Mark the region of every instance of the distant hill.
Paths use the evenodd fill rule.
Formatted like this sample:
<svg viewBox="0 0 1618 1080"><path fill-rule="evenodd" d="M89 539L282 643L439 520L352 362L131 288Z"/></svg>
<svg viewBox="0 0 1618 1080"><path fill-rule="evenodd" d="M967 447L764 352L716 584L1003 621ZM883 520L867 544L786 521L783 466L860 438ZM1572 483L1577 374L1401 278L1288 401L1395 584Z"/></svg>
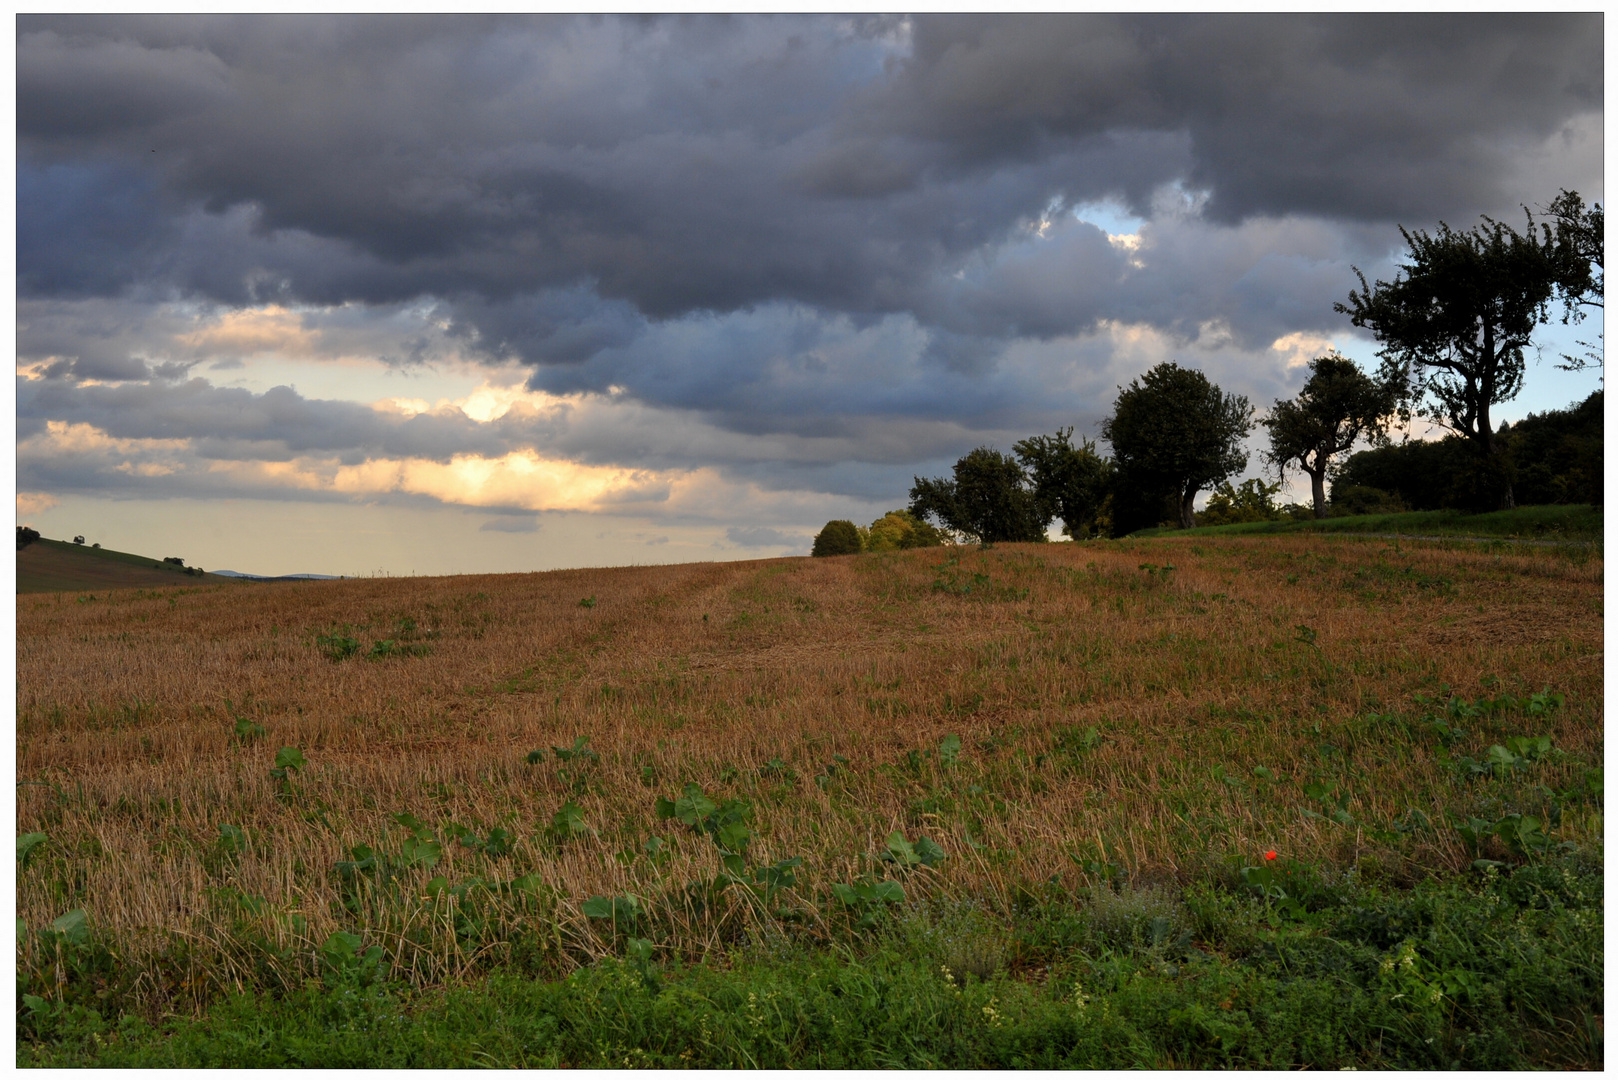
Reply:
<svg viewBox="0 0 1618 1080"><path fill-rule="evenodd" d="M243 580L258 581L291 581L314 580L341 580L341 575L303 573L267 576L251 574L232 570L219 570L209 572L219 576Z"/></svg>
<svg viewBox="0 0 1618 1080"><path fill-rule="evenodd" d="M234 579L211 574L190 574L180 567L138 555L41 538L17 552L17 593L81 591L142 587L146 588L228 583Z"/></svg>

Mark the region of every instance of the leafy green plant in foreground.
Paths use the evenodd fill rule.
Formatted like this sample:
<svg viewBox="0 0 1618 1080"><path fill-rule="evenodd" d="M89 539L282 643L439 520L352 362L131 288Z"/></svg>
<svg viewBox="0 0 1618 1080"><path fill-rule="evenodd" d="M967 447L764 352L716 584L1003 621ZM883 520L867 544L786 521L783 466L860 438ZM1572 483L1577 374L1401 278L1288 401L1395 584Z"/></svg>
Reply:
<svg viewBox="0 0 1618 1080"><path fill-rule="evenodd" d="M568 801L553 816L547 830L548 835L554 840L560 843L574 837L593 835L594 831L586 821L583 809L576 802Z"/></svg>
<svg viewBox="0 0 1618 1080"><path fill-rule="evenodd" d="M237 741L245 744L262 737L266 734L266 729L260 724L247 717L238 714L231 700L225 698L225 706L234 723L233 732L234 737Z"/></svg>
<svg viewBox="0 0 1618 1080"><path fill-rule="evenodd" d="M292 776L307 768L307 760L299 748L286 746L278 750L269 774L276 787L276 798L283 800L291 799L295 792L292 782Z"/></svg>
<svg viewBox="0 0 1618 1080"><path fill-rule="evenodd" d="M481 836L473 829L452 822L442 827L445 835L459 842L461 846L477 853L493 858L502 858L511 854L517 839L504 828L497 827L490 829L486 835Z"/></svg>
<svg viewBox="0 0 1618 1080"><path fill-rule="evenodd" d="M901 831L896 830L887 836L885 850L878 855L879 860L893 865L901 871L907 871L920 866L933 867L945 860L947 855L941 846L926 837L919 837L912 844Z"/></svg>
<svg viewBox="0 0 1618 1080"><path fill-rule="evenodd" d="M904 889L899 882L891 879L877 880L867 878L847 884L834 882L831 886L831 891L836 900L854 916L856 929L868 930L877 926L890 905L902 903L905 899Z"/></svg>
<svg viewBox="0 0 1618 1080"><path fill-rule="evenodd" d="M377 981L384 969L384 952L380 946L373 945L362 949L363 939L357 935L342 931L334 932L320 947L318 953L324 968L323 974L328 986L336 986L352 982L362 986L368 986Z"/></svg>
<svg viewBox="0 0 1618 1080"><path fill-rule="evenodd" d="M643 916L644 906L640 898L630 894L622 894L613 897L593 896L581 905L582 913L592 919L609 921L614 931L632 932L640 928Z"/></svg>
<svg viewBox="0 0 1618 1080"><path fill-rule="evenodd" d="M215 843L216 848L220 855L227 857L238 856L247 850L248 844L248 839L244 830L236 825L228 823L221 823L218 827L219 836Z"/></svg>
<svg viewBox="0 0 1618 1080"><path fill-rule="evenodd" d="M1456 767L1464 777L1481 777L1488 776L1502 778L1512 774L1525 772L1539 762L1553 759L1562 753L1553 747L1550 736L1527 737L1520 736L1506 739L1503 744L1492 744L1481 762L1467 756L1455 761Z"/></svg>
<svg viewBox="0 0 1618 1080"><path fill-rule="evenodd" d="M31 832L20 835L17 840L17 859L19 871L27 868L32 859L38 851L48 840L47 834L40 832Z"/></svg>
<svg viewBox="0 0 1618 1080"><path fill-rule="evenodd" d="M1320 804L1321 812L1306 809L1302 811L1305 817L1312 818L1324 817L1340 825L1354 825L1354 818L1348 809L1351 799L1349 792L1343 788L1333 789L1323 783L1316 781L1305 785L1303 791L1306 796Z"/></svg>
<svg viewBox="0 0 1618 1080"><path fill-rule="evenodd" d="M551 747L552 753L557 760L564 763L575 762L579 764L592 763L599 761L599 755L593 750L588 748L589 736L577 736L570 748Z"/></svg>
<svg viewBox="0 0 1618 1080"><path fill-rule="evenodd" d="M358 653L361 647L360 641L349 633L346 625L342 630L316 634L315 641L317 647L330 661L339 662L348 659Z"/></svg>
<svg viewBox="0 0 1618 1080"><path fill-rule="evenodd" d="M678 799L658 798L654 807L659 820L677 820L699 833L708 834L723 852L739 855L743 854L753 835L748 823L753 817L752 805L743 799L731 799L719 804L707 796L698 784L687 783Z"/></svg>
<svg viewBox="0 0 1618 1080"><path fill-rule="evenodd" d="M1481 855L1485 841L1490 837L1497 837L1512 855L1525 859L1542 856L1552 849L1553 842L1543 821L1537 816L1511 812L1493 821L1473 816L1455 823L1456 830L1475 855ZM1480 858L1473 864L1478 867L1502 865L1496 861Z"/></svg>
<svg viewBox="0 0 1618 1080"><path fill-rule="evenodd" d="M394 639L378 639L373 642L370 651L366 654L367 659L376 660L405 656L420 657L429 655L431 648L426 642L401 641Z"/></svg>

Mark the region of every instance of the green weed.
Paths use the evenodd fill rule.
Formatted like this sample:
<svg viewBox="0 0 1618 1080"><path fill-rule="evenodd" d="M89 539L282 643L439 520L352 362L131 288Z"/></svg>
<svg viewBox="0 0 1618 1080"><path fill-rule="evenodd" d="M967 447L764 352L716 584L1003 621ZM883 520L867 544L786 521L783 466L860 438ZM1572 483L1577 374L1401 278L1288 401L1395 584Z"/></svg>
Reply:
<svg viewBox="0 0 1618 1080"><path fill-rule="evenodd" d="M647 924L647 905L625 894L588 900L590 918L612 930L621 958L603 959L554 982L509 972L427 994L407 994L386 981L385 951L346 931L312 949L322 981L279 994L224 999L200 1019L109 1019L83 999L42 995L26 982L19 1008L17 1064L173 1067L453 1067L490 1066L801 1068L911 1067L982 1068L1507 1069L1600 1067L1602 878L1599 865L1569 859L1506 873L1496 870L1401 891L1320 885L1300 915L1280 919L1250 884L1198 885L1178 896L1160 889L1107 889L1086 897L1053 895L1026 910L1010 938L979 904L912 904L849 890L853 907L876 903L893 916L867 928L856 949L834 952L763 942L736 953L728 965L683 967L637 930ZM62 931L87 948L92 938L80 920Z"/></svg>
<svg viewBox="0 0 1618 1080"><path fill-rule="evenodd" d="M31 832L20 835L17 840L17 859L19 871L26 869L36 854L48 841L48 835L42 832Z"/></svg>
<svg viewBox="0 0 1618 1080"><path fill-rule="evenodd" d="M330 660L338 662L348 659L358 653L361 647L359 640L348 633L348 629L345 625L341 630L317 634L315 638L316 647Z"/></svg>

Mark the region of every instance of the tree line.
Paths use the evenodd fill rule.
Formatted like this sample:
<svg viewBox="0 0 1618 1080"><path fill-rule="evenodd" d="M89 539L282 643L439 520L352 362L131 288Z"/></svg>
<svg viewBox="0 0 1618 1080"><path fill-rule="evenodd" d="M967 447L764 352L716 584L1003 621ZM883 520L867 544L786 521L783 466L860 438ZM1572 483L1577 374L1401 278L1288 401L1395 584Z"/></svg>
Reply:
<svg viewBox="0 0 1618 1080"><path fill-rule="evenodd" d="M1520 393L1533 334L1559 301L1561 322L1575 324L1603 305L1603 209L1563 190L1537 220L1529 209L1523 233L1491 218L1465 232L1441 222L1434 233L1399 229L1408 251L1393 280L1370 283L1356 267L1359 286L1333 308L1373 335L1379 347L1380 368L1371 374L1336 352L1311 359L1308 378L1296 398L1276 401L1261 420L1244 396L1226 393L1200 372L1165 361L1123 387L1099 431L1113 452L1108 457L1068 427L1017 441L1009 455L984 445L960 458L949 477L914 478L909 505L861 531L850 522L831 522L815 540L815 555L867 550L879 523L903 520L910 547L951 537L987 543L1043 540L1056 519L1068 537L1116 536L1159 524L1197 525L1194 501L1201 492L1214 492L1204 516L1240 520L1243 514L1276 512L1270 500L1293 468L1310 478L1311 502L1305 512L1323 518L1333 509L1509 508L1524 500L1599 502L1601 485L1600 394L1569 410L1496 427L1490 411ZM1249 463L1243 443L1257 425L1269 435L1262 455L1277 481L1229 484ZM1391 442L1389 431L1420 417L1451 433L1437 442ZM1583 355L1562 357L1565 370L1602 365L1599 344L1583 343Z"/></svg>

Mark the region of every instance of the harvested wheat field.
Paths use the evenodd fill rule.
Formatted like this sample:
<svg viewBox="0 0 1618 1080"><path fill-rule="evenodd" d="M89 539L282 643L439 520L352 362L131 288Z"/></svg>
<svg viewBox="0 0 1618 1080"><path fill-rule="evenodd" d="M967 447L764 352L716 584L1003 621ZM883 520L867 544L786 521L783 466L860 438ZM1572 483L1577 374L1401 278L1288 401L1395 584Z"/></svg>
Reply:
<svg viewBox="0 0 1618 1080"><path fill-rule="evenodd" d="M1068 1012L1111 986L1093 966L1111 955L1158 979L1185 981L1198 955L1234 963L1265 934L1333 933L1315 912L1440 881L1476 889L1601 852L1602 562L1598 550L1298 536L923 549L894 554L505 575L263 584L18 597L18 831L38 835L19 865L20 962L40 1004L71 999L147 1017L202 1014L229 993L288 994L339 977L440 994L503 971L545 981L613 969L652 981L743 967L763 947L846 957L966 918L980 940L938 986L1003 986L985 1009L1005 1011L1012 994L1048 995ZM1411 1057L1392 1057L1393 1034L1324 1050L1229 1053L1236 1036L1189 1037L1134 1064L1492 1062L1454 1010L1472 1008L1467 981L1432 967L1433 1009L1409 1009ZM1600 898L1573 942L1595 964L1592 985L1504 1039L1537 1064L1585 1064L1600 1047ZM528 1051L527 1063L657 1063L626 1034L613 1052ZM1411 933L1367 941L1369 980L1425 970L1396 951ZM1077 920L1068 944L1031 932L1053 904ZM705 1059L680 1042L667 1061L746 1064L777 1061L763 1050ZM1257 929L1220 936L1219 903Z"/></svg>

